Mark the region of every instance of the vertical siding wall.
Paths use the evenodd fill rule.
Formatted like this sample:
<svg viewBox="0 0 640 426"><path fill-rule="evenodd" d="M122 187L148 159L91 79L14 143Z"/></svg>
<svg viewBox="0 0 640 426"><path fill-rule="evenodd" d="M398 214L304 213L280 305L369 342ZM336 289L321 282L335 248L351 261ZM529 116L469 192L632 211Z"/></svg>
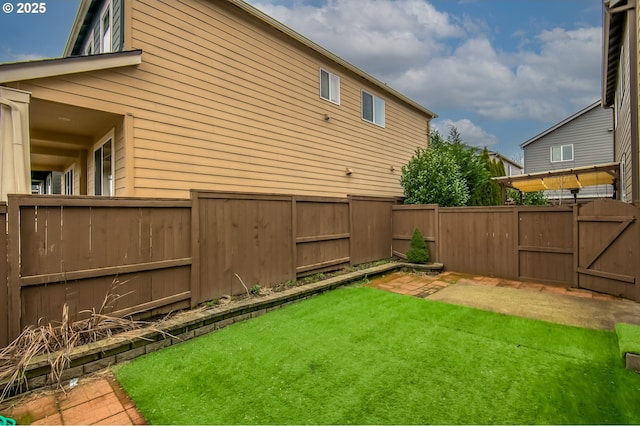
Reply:
<svg viewBox="0 0 640 426"><path fill-rule="evenodd" d="M392 206L392 246L394 255L402 258L406 258L406 253L410 246L410 242L415 228L420 230L428 246L430 254L430 261L436 262L440 262L439 247L438 242L440 241L438 237L439 225L438 219L439 215L439 205L403 205L403 206Z"/></svg>
<svg viewBox="0 0 640 426"><path fill-rule="evenodd" d="M190 201L180 201L131 199L121 200L81 197L13 196L9 195L9 256L10 266L9 286L10 332L14 338L24 326L42 321L60 321L63 304L68 304L71 315L93 308L99 309L109 291L124 296L107 308L106 312L120 316L144 311L151 316L190 306L191 243Z"/></svg>
<svg viewBox="0 0 640 426"><path fill-rule="evenodd" d="M404 258L414 229L420 229L430 249L432 260L446 265L447 269L460 272L489 275L570 285L574 282L573 248L574 244L574 207L536 207L442 208L432 205L392 206L393 236L393 254Z"/></svg>
<svg viewBox="0 0 640 426"><path fill-rule="evenodd" d="M293 280L300 276L391 257L391 207L397 199L359 197L337 198L209 192L194 192L191 200L114 199L90 197L41 196L9 196L8 207L0 203L0 225L4 231L6 217L18 219L9 221L8 233L0 231L0 275L7 279L8 285L0 286L0 303L8 307L0 318L0 345L16 337L22 328L43 321L60 321L64 303L68 305L72 318L80 318L84 310L99 309L110 289L119 284L113 293L123 296L104 312L117 316L134 315L152 316L191 306L229 294L243 294L255 284L267 287Z"/></svg>
<svg viewBox="0 0 640 426"><path fill-rule="evenodd" d="M255 285L268 287L292 280L299 276L390 258L391 254L391 206L397 199L358 197L340 198L318 197L298 197L290 195L269 195L194 191L192 195L194 235L194 270L192 286L198 303L218 298L224 295L242 294Z"/></svg>
<svg viewBox="0 0 640 426"><path fill-rule="evenodd" d="M574 216L576 207L548 207L527 208L519 208L517 213L518 263L518 277L527 280L540 280L555 283L574 283L574 253L575 239Z"/></svg>

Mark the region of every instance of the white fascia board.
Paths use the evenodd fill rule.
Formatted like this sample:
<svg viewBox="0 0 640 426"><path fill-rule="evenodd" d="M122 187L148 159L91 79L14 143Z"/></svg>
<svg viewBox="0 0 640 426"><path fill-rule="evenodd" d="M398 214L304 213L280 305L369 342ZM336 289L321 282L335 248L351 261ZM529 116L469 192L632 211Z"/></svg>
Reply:
<svg viewBox="0 0 640 426"><path fill-rule="evenodd" d="M0 83L5 83L37 79L93 71L136 65L142 64L142 50L136 50L135 51L121 52L87 56L73 57L41 60L4 64L0 65Z"/></svg>

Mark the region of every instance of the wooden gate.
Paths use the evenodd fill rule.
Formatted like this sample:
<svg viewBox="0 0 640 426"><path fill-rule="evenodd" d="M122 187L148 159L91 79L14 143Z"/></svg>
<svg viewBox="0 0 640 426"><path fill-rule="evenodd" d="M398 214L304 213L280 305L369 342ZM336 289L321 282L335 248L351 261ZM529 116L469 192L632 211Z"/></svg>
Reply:
<svg viewBox="0 0 640 426"><path fill-rule="evenodd" d="M632 205L609 199L601 199L585 205L579 208L577 220L577 242L578 252L576 270L578 287L640 301L640 287L637 283L640 276L640 224L638 224L640 210Z"/></svg>

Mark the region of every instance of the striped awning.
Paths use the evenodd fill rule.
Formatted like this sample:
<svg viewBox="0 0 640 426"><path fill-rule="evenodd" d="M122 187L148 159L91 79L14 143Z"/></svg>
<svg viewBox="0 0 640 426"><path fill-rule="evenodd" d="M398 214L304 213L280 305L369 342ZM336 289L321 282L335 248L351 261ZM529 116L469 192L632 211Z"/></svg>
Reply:
<svg viewBox="0 0 640 426"><path fill-rule="evenodd" d="M533 192L545 190L553 190L564 189L568 190L579 189L590 186L613 184L619 176L620 163L610 163L544 172L533 173L524 175L518 175L492 178L502 186L514 188L522 192Z"/></svg>

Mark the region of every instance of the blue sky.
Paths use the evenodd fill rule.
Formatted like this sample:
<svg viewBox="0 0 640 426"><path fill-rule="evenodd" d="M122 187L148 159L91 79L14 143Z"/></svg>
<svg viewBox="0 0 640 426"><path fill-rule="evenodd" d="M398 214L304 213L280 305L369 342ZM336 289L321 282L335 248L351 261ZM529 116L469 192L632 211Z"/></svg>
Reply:
<svg viewBox="0 0 640 426"><path fill-rule="evenodd" d="M499 151L508 156L518 158L522 155L519 144L592 103L600 98L601 27L602 17L601 0L249 0L255 6L438 114L433 126L445 135L451 125L456 126L465 142ZM0 63L58 56L62 54L80 0L48 0L45 14L35 15L0 12ZM17 7L17 1L7 1Z"/></svg>

